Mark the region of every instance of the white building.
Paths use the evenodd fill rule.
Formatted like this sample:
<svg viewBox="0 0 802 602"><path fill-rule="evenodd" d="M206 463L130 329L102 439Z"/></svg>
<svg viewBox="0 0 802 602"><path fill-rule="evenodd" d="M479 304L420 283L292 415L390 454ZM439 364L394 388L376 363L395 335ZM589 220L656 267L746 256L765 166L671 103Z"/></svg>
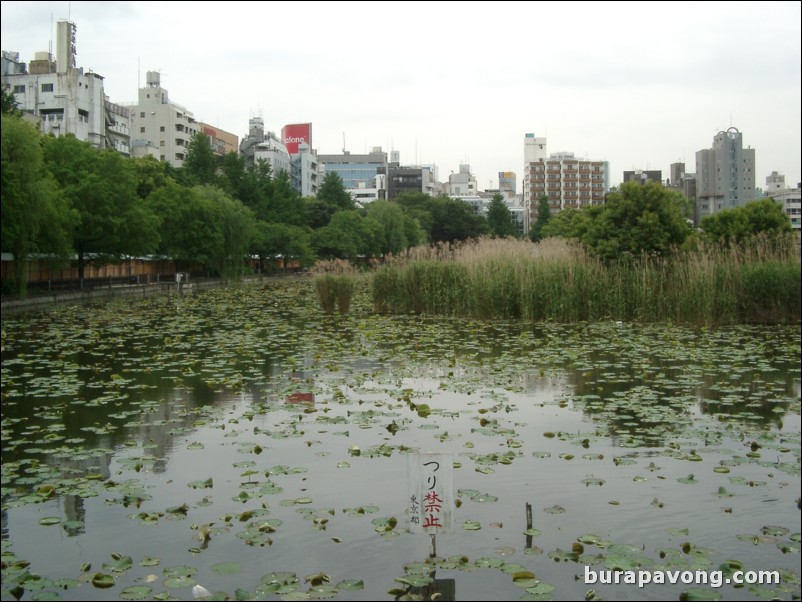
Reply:
<svg viewBox="0 0 802 602"><path fill-rule="evenodd" d="M799 184L796 188L788 188L785 184L785 176L774 171L766 179L766 186L765 195L780 203L789 219L794 230L798 231L802 230L802 197Z"/></svg>
<svg viewBox="0 0 802 602"><path fill-rule="evenodd" d="M255 162L262 160L270 165L274 176L285 170L289 176L291 172L290 156L284 143L279 140L273 132L269 132L264 140L258 143L253 146L253 157Z"/></svg>
<svg viewBox="0 0 802 602"><path fill-rule="evenodd" d="M132 140L147 140L149 145L158 148L160 160L168 162L175 167L181 167L186 157L187 149L192 136L199 131L199 126L192 113L182 106L171 102L167 90L160 86L160 73L150 70L146 75L146 87L139 89L138 103L132 107Z"/></svg>
<svg viewBox="0 0 802 602"><path fill-rule="evenodd" d="M450 173L448 185L448 196L454 197L465 196L475 196L478 192L476 177L470 171L470 165L466 164L460 164L458 174Z"/></svg>
<svg viewBox="0 0 802 602"><path fill-rule="evenodd" d="M114 148L127 157L130 153L130 114L128 109L110 102L104 92L103 77L90 71L86 73L75 65L76 48L75 43L76 27L74 23L62 19L57 25L57 53L55 57L47 52L37 52L28 70L25 64L20 62L18 53L3 52L3 85L5 90L13 95L19 109L34 117L43 133L58 136L71 134L80 140L86 141L96 148Z"/></svg>
<svg viewBox="0 0 802 602"><path fill-rule="evenodd" d="M291 168L290 172L292 185L303 197L309 196L313 197L317 195L319 186L323 179L325 171L323 166L318 160L317 152L307 144L302 143L298 145L298 153L291 155Z"/></svg>

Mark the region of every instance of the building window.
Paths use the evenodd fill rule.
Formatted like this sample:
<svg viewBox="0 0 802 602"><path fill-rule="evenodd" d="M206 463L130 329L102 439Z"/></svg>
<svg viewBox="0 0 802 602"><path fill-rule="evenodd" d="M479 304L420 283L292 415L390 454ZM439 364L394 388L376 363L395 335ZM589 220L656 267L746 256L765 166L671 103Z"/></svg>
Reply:
<svg viewBox="0 0 802 602"><path fill-rule="evenodd" d="M140 127L140 132L143 133L145 132L145 127L143 126L144 127Z"/></svg>
<svg viewBox="0 0 802 602"><path fill-rule="evenodd" d="M165 146L165 142L166 141L162 140L160 142L160 147L164 147Z"/></svg>
<svg viewBox="0 0 802 602"><path fill-rule="evenodd" d="M51 82L50 84L42 84L41 89L42 92L53 92L54 90L54 86Z"/></svg>
<svg viewBox="0 0 802 602"><path fill-rule="evenodd" d="M25 86L23 85L15 85L13 89L13 93L16 94L25 93Z"/></svg>
<svg viewBox="0 0 802 602"><path fill-rule="evenodd" d="M164 132L165 130L165 126L160 126L160 132Z"/></svg>
<svg viewBox="0 0 802 602"><path fill-rule="evenodd" d="M140 118L144 118L145 116L145 112L140 112Z"/></svg>

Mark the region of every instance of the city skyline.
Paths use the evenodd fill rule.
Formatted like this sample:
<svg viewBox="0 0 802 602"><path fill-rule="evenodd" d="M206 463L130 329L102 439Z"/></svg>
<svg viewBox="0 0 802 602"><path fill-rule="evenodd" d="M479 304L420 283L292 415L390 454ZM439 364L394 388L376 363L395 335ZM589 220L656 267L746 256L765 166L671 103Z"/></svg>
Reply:
<svg viewBox="0 0 802 602"><path fill-rule="evenodd" d="M55 23L65 17L77 24L77 65L102 75L109 99L120 104L134 101L148 71L157 69L171 97L201 120L243 137L251 117L262 114L266 129L278 133L285 124L311 122L314 129L313 146L320 154L363 153L376 146L400 151L402 164L436 163L443 181L463 163L470 164L480 189L498 187L497 172L515 171L521 193L524 135L530 131L547 138L549 153L567 151L588 159L609 161L611 184L620 183L624 170L661 170L665 180L671 163L685 161L687 172L695 172L695 152L711 147L715 134L732 126L743 132L744 145L756 149L756 185L762 187L771 171L783 172L790 187L800 181L800 3L735 3L723 12L717 3L647 3L634 10L627 3L472 4L457 11L446 3L381 3L367 11L361 3L248 4L232 2L216 13L202 4L189 11L183 3L2 2L2 50L18 52L26 64L55 40Z"/></svg>

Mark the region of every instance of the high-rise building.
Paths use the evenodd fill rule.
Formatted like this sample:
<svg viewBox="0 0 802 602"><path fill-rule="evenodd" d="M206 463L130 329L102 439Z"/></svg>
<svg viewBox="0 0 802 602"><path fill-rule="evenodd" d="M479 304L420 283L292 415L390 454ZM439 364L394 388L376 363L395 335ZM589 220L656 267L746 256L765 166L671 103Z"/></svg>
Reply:
<svg viewBox="0 0 802 602"><path fill-rule="evenodd" d="M159 149L160 159L168 162L175 167L181 167L184 162L190 140L199 131L199 125L192 112L180 105L170 101L168 91L161 86L159 72L149 70L146 75L146 87L139 89L138 103L132 107L132 138L136 140L147 140L149 145Z"/></svg>
<svg viewBox="0 0 802 602"><path fill-rule="evenodd" d="M547 143L545 137L536 137L534 133L528 133L525 135L524 146L524 164L527 165L547 158Z"/></svg>
<svg viewBox="0 0 802 602"><path fill-rule="evenodd" d="M727 130L718 132L714 138L712 148L700 150L696 154L696 171L697 213L700 220L706 216L722 210L738 207L755 198L755 149L743 148L742 134L737 128L731 127Z"/></svg>
<svg viewBox="0 0 802 602"><path fill-rule="evenodd" d="M130 110L110 102L104 91L103 77L91 71L86 72L76 66L76 24L62 19L57 25L56 57L47 52L37 52L29 67L19 61L19 52L2 52L2 73L3 87L13 95L18 108L37 121L42 132L56 136L71 134L97 148L114 148L126 156L130 154Z"/></svg>
<svg viewBox="0 0 802 602"><path fill-rule="evenodd" d="M609 164L605 161L594 161L576 158L573 152L552 153L547 159L544 155L546 148L546 138L537 139L533 135L525 137L525 158L537 158L525 164L523 204L527 211L528 221L525 225L525 230L529 228L536 216L539 199L544 195L548 197L552 213L567 208L579 208L594 205L603 204L609 188Z"/></svg>

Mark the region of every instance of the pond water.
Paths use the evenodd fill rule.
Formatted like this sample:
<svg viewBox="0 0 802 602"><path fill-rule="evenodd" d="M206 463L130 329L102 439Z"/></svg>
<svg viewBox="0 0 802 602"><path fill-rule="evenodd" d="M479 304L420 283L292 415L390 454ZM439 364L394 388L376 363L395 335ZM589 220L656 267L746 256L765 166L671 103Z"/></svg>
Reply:
<svg viewBox="0 0 802 602"><path fill-rule="evenodd" d="M362 290L349 316L326 316L319 310L308 280L87 307L63 307L35 314L2 317L2 599L191 599L197 583L221 599L416 599L438 590L439 599L792 599L800 595L800 327L743 326L717 329L611 323L560 325L372 315ZM429 535L408 532L408 460L425 451L453 457L454 529L437 535L434 559ZM703 571L779 571L781 584L714 587L687 583L647 585L585 583L584 572L616 569ZM527 529L526 504L532 507L532 528Z"/></svg>

